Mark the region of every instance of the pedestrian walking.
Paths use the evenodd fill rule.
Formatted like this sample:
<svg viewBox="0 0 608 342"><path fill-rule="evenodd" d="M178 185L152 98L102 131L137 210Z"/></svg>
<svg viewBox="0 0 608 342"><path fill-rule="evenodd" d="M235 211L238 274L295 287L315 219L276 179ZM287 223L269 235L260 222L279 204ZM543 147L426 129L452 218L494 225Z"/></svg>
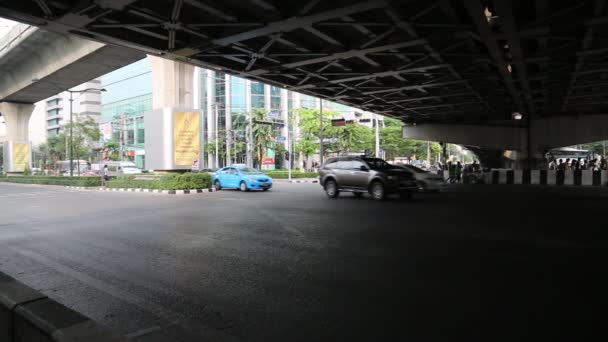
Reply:
<svg viewBox="0 0 608 342"><path fill-rule="evenodd" d="M103 178L102 176L103 182L104 187L105 185L105 184L109 179L109 175L108 166L106 163L103 168Z"/></svg>
<svg viewBox="0 0 608 342"><path fill-rule="evenodd" d="M458 161L456 167L456 182L459 183L460 183L462 173L463 169L463 167L460 161Z"/></svg>
<svg viewBox="0 0 608 342"><path fill-rule="evenodd" d="M456 165L451 162L453 161L448 161L447 165L448 171L448 183L454 183L455 178L456 174Z"/></svg>

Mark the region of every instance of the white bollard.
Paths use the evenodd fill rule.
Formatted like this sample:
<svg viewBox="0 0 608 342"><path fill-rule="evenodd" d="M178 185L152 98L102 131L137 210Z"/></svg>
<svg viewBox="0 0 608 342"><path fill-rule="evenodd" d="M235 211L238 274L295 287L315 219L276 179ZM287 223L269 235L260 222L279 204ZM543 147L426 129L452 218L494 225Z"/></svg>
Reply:
<svg viewBox="0 0 608 342"><path fill-rule="evenodd" d="M552 170L548 170L547 173L547 184L550 185L555 185L556 183L556 171Z"/></svg>
<svg viewBox="0 0 608 342"><path fill-rule="evenodd" d="M531 170L531 182L529 183L537 185L540 184L540 170Z"/></svg>
<svg viewBox="0 0 608 342"><path fill-rule="evenodd" d="M506 184L507 182L507 171L505 170L499 170L498 184Z"/></svg>
<svg viewBox="0 0 608 342"><path fill-rule="evenodd" d="M581 185L586 186L594 185L593 184L593 171L591 170L583 170L582 172L582 176Z"/></svg>
<svg viewBox="0 0 608 342"><path fill-rule="evenodd" d="M564 185L574 185L574 172L571 170L566 170L564 173Z"/></svg>
<svg viewBox="0 0 608 342"><path fill-rule="evenodd" d="M514 173L514 184L523 184L523 170L515 170Z"/></svg>

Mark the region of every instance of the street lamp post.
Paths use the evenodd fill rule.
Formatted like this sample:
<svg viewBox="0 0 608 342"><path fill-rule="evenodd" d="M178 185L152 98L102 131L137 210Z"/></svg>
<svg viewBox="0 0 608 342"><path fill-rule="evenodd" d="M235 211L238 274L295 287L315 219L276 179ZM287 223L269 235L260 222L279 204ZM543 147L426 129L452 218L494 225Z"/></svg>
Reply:
<svg viewBox="0 0 608 342"><path fill-rule="evenodd" d="M88 88L83 90L66 90L70 95L69 101L70 103L70 128L69 132L70 150L70 177L73 177L73 161L74 163L73 157L74 153L73 138L73 94L76 93L81 94L93 91L98 91L103 92L107 91L103 88L99 89L100 88Z"/></svg>

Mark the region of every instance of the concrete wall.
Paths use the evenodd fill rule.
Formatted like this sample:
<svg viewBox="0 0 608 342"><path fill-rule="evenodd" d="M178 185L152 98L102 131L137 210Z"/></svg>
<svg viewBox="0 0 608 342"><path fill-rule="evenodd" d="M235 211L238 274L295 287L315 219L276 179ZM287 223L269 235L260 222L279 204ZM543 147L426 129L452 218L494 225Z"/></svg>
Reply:
<svg viewBox="0 0 608 342"><path fill-rule="evenodd" d="M0 40L0 101L5 101L23 103L34 103L49 97L64 89L68 89L88 81L145 57L145 53L127 48L108 45L76 37L72 35L62 34L20 24L10 31L15 33L15 38L6 42ZM34 77L40 80L33 83Z"/></svg>
<svg viewBox="0 0 608 342"><path fill-rule="evenodd" d="M403 131L403 137L413 139L439 141L464 145L471 145L489 149L516 150L527 153L527 129L523 127L470 125L421 124L414 126L404 126ZM569 116L536 119L532 120L530 136L531 140L532 151L541 155L547 150L554 148L598 141L608 140L608 114L575 117ZM523 153L521 157L527 157Z"/></svg>
<svg viewBox="0 0 608 342"><path fill-rule="evenodd" d="M85 316L68 308L27 286L0 272L0 341L23 342L58 342L62 341L83 342L105 341L110 342L126 342L127 340L116 335L103 328Z"/></svg>
<svg viewBox="0 0 608 342"><path fill-rule="evenodd" d="M412 139L436 141L465 145L470 145L483 147L491 149L512 150L518 149L526 145L526 128L501 126L463 125L431 124L423 124L414 126L405 126L403 129L403 137Z"/></svg>
<svg viewBox="0 0 608 342"><path fill-rule="evenodd" d="M534 120L532 122L532 145L542 150L546 150L554 148L599 141L608 140L608 114L603 114L599 115L591 115L575 117L569 116L558 117Z"/></svg>

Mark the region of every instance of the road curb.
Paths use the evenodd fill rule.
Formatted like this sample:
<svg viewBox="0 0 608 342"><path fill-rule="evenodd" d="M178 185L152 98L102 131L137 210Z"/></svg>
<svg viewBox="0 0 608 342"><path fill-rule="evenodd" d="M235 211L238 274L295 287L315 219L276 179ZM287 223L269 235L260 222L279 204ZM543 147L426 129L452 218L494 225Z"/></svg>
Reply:
<svg viewBox="0 0 608 342"><path fill-rule="evenodd" d="M0 272L0 323L0 341L38 341L77 342L119 342L127 340L102 327L87 317L49 298L43 294L25 285L13 278Z"/></svg>
<svg viewBox="0 0 608 342"><path fill-rule="evenodd" d="M192 195L196 194L216 192L215 188L194 189L188 190L169 190L147 189L124 188L120 188L88 187L66 187L71 189L86 190L92 190L114 192L127 192L150 193L160 194L177 195Z"/></svg>

